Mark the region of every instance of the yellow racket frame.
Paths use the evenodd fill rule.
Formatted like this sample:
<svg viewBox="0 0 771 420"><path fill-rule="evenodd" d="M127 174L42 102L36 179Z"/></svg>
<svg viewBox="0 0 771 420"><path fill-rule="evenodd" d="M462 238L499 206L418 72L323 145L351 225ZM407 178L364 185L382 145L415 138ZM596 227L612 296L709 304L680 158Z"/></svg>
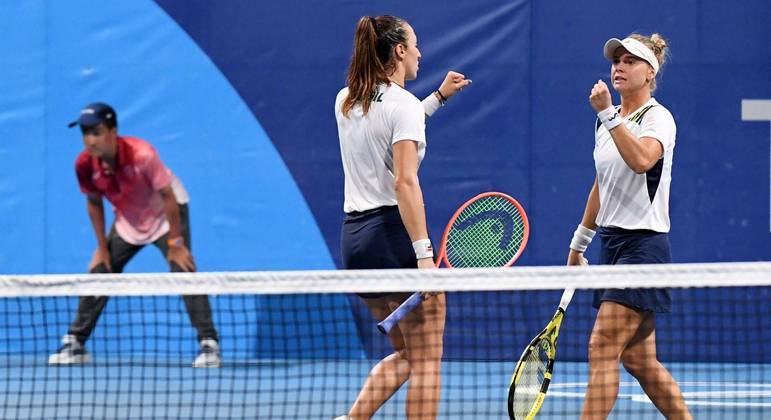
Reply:
<svg viewBox="0 0 771 420"><path fill-rule="evenodd" d="M560 328L565 312L562 308L559 308L551 320L547 325L528 345L523 352L516 366L510 382L508 401L508 411L510 420L532 420L542 407L552 377L554 361L556 356L556 343ZM533 351L537 351L536 346L543 344L549 345L545 350L548 358L547 368L544 377L544 381L541 386L539 393L529 411L523 419L515 417L513 410L513 401L516 390L516 387L524 370L525 363L529 354Z"/></svg>

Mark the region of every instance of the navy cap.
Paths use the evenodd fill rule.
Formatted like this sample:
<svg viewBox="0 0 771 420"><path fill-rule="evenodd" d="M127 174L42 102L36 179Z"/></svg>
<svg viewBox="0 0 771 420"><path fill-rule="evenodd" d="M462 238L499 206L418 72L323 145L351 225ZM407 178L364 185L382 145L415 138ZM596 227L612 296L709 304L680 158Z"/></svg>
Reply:
<svg viewBox="0 0 771 420"><path fill-rule="evenodd" d="M81 110L80 116L77 120L70 123L67 126L71 128L77 125L88 127L95 126L103 122L112 121L116 127L117 125L117 115L112 107L104 103L96 102L88 105Z"/></svg>

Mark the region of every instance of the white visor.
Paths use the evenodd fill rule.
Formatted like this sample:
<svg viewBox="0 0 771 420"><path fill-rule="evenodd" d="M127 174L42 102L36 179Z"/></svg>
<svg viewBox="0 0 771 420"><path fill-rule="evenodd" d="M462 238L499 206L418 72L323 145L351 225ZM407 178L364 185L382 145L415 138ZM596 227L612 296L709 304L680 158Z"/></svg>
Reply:
<svg viewBox="0 0 771 420"><path fill-rule="evenodd" d="M653 52L641 42L632 38L625 38L624 40L620 40L617 38L611 38L605 43L604 50L604 56L609 60L613 61L613 55L617 48L622 47L635 56L648 62L652 67L656 75L659 70L659 63Z"/></svg>

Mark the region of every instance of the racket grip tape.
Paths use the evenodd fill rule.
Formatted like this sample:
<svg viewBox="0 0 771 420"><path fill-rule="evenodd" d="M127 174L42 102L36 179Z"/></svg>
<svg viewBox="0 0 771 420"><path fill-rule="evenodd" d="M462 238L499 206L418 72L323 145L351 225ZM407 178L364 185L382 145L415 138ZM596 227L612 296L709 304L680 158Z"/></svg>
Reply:
<svg viewBox="0 0 771 420"><path fill-rule="evenodd" d="M385 319L377 324L377 328L382 334L386 335L390 333L391 329L409 313L416 308L422 303L423 299L421 292L415 292Z"/></svg>

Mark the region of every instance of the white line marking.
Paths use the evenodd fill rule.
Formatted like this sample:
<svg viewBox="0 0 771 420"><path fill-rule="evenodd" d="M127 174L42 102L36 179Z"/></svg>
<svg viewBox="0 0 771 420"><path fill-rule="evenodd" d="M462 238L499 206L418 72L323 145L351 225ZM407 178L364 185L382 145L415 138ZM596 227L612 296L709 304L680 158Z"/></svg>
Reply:
<svg viewBox="0 0 771 420"><path fill-rule="evenodd" d="M736 407L753 407L760 408L771 407L771 401L748 401L752 399L771 399L771 384L765 383L722 382L712 381L681 381L680 386L684 389L683 394L688 405L697 406ZM547 398L584 398L587 382L573 382L571 383L558 383L550 385L551 392L547 393ZM619 393L618 399L625 399L635 402L653 404L645 393ZM627 387L633 387L639 390L639 384L635 381L620 382L620 389ZM712 388L716 390L685 391L688 387L699 388ZM576 391L564 391L560 389L576 388Z"/></svg>

